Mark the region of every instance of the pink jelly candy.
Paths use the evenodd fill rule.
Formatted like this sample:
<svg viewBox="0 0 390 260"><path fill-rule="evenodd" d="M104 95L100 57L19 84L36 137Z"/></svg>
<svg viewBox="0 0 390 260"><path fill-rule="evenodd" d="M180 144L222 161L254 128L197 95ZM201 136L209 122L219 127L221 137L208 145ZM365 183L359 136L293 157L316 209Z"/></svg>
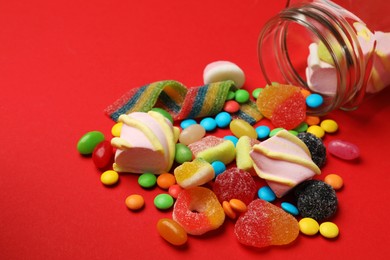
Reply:
<svg viewBox="0 0 390 260"><path fill-rule="evenodd" d="M359 149L356 145L346 141L340 140L333 140L328 143L328 144L327 148L329 152L330 153L335 156L342 159L347 160L352 160L357 159L360 155L360 151Z"/></svg>
<svg viewBox="0 0 390 260"><path fill-rule="evenodd" d="M243 170L233 167L218 175L215 180L213 187L213 190L221 203L224 201L229 201L232 199L238 199L242 201L248 205L254 198L257 192L256 184L251 174Z"/></svg>
<svg viewBox="0 0 390 260"><path fill-rule="evenodd" d="M297 220L292 215L287 213L280 208L264 200L257 199L248 204L248 210L238 218L234 228L234 232L239 242L245 245L261 248L273 245L285 245L294 241L299 234L299 225Z"/></svg>

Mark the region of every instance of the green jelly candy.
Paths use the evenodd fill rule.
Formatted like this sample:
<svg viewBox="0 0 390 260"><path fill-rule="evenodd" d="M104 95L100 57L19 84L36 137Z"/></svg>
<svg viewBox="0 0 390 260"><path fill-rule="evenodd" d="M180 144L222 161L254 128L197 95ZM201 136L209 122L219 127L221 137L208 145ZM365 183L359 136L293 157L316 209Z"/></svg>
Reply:
<svg viewBox="0 0 390 260"><path fill-rule="evenodd" d="M171 208L173 205L174 201L173 197L168 194L160 194L156 196L154 200L154 204L156 207L157 208L163 210Z"/></svg>
<svg viewBox="0 0 390 260"><path fill-rule="evenodd" d="M192 159L193 155L191 150L185 145L180 143L178 143L176 144L175 157L175 162L180 163L178 164L183 164L184 162L188 162L192 161Z"/></svg>
<svg viewBox="0 0 390 260"><path fill-rule="evenodd" d="M161 108L155 107L151 109L151 110L159 113L165 117L173 123L173 119L172 115L165 110Z"/></svg>
<svg viewBox="0 0 390 260"><path fill-rule="evenodd" d="M99 131L92 131L83 135L79 140L77 144L77 149L79 153L84 155L88 155L92 154L93 151L96 146L101 142L105 140L104 134Z"/></svg>
<svg viewBox="0 0 390 260"><path fill-rule="evenodd" d="M157 179L157 178L154 174L150 173L143 173L145 174L141 174L138 179L138 183L141 187L146 188L150 188L156 185Z"/></svg>

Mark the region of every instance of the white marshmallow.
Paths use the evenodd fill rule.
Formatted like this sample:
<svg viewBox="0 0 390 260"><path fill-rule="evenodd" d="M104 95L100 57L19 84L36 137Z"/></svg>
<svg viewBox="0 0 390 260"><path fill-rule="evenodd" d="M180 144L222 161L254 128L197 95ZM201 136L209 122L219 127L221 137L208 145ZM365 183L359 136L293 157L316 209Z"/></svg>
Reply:
<svg viewBox="0 0 390 260"><path fill-rule="evenodd" d="M204 84L207 84L221 81L230 80L234 80L236 88L240 88L244 85L245 79L245 75L242 69L234 63L227 61L216 61L207 65L204 70L203 75Z"/></svg>

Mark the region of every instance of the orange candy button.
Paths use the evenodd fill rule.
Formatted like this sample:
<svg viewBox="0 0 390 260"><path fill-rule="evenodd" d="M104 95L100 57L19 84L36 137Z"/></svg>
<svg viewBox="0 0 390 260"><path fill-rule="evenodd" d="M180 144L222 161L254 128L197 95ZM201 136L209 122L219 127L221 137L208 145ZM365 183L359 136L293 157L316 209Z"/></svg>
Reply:
<svg viewBox="0 0 390 260"><path fill-rule="evenodd" d="M237 216L233 209L232 208L229 202L227 201L223 201L222 206L225 213L230 219L235 219Z"/></svg>
<svg viewBox="0 0 390 260"><path fill-rule="evenodd" d="M187 234L183 227L175 221L171 219L167 218L161 218L157 223L157 228L159 235L165 239L165 240L173 245L179 246L185 244L187 241Z"/></svg>
<svg viewBox="0 0 390 260"><path fill-rule="evenodd" d="M245 203L242 201L238 199L231 199L229 202L230 205L232 209L236 211L236 212L243 213L247 211L247 207Z"/></svg>
<svg viewBox="0 0 390 260"><path fill-rule="evenodd" d="M339 175L333 174L329 174L324 178L324 182L328 184L333 187L334 190L338 190L342 188L343 184L343 180Z"/></svg>
<svg viewBox="0 0 390 260"><path fill-rule="evenodd" d="M176 181L175 176L173 174L169 173L161 173L157 178L157 184L160 188L165 189L170 189L168 188L176 183Z"/></svg>
<svg viewBox="0 0 390 260"><path fill-rule="evenodd" d="M125 201L126 206L131 210L138 210L142 208L143 207L145 203L144 199L141 195L135 194L128 196Z"/></svg>

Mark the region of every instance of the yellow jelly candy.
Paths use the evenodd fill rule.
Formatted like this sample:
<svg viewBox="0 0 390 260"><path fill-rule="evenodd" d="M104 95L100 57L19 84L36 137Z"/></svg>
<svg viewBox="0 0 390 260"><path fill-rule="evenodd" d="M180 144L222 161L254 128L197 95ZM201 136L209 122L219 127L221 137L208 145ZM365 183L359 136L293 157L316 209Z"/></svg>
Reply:
<svg viewBox="0 0 390 260"><path fill-rule="evenodd" d="M305 217L307 218L302 218L299 222L299 228L300 230L303 234L311 236L317 234L319 230L319 225L317 221L312 218Z"/></svg>
<svg viewBox="0 0 390 260"><path fill-rule="evenodd" d="M190 162L186 162L174 169L174 175L178 184L183 188L187 188L199 186L204 184L212 180L215 176L214 168L205 160L201 158L197 158Z"/></svg>

